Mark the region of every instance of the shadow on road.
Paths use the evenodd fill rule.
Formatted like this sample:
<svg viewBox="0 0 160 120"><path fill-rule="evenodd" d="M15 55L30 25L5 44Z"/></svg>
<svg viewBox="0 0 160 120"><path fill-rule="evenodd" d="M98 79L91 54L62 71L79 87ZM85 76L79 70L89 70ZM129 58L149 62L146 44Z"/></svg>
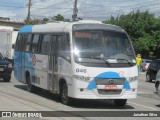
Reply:
<svg viewBox="0 0 160 120"><path fill-rule="evenodd" d="M0 79L0 83L11 83L9 82L11 81L7 82L2 79Z"/></svg>
<svg viewBox="0 0 160 120"><path fill-rule="evenodd" d="M73 99L72 102L72 104L70 106L74 108L81 108L85 109L83 108L90 109L88 108L95 109L118 109L116 110L123 109L135 109L135 108L131 106L128 104L127 104L124 106L123 107L115 106L114 102L111 100L90 100L86 99L88 100L77 99ZM43 90L38 88L37 90L38 91L32 94L35 94L41 97L51 100L55 101L60 103L61 101L60 96L53 94L46 90ZM27 89L26 85L14 85L14 87L15 87L22 90L27 91Z"/></svg>
<svg viewBox="0 0 160 120"><path fill-rule="evenodd" d="M155 105L155 106L160 108L160 103L159 105Z"/></svg>
<svg viewBox="0 0 160 120"><path fill-rule="evenodd" d="M37 90L33 93L31 93L47 99L56 101L57 102L61 102L59 96L56 95L49 92L49 91L41 89L42 88L37 88ZM15 87L22 90L27 91L27 86L25 85L14 85L14 87Z"/></svg>
<svg viewBox="0 0 160 120"><path fill-rule="evenodd" d="M84 108L82 109L86 108L89 109L87 108L96 109L135 109L135 108L127 104L125 106L119 107L121 106L116 106L113 101L114 100L87 100L89 99L85 100L75 99L73 100L74 104L73 103L72 107L79 108Z"/></svg>
<svg viewBox="0 0 160 120"><path fill-rule="evenodd" d="M27 91L27 89L26 85L15 85L13 86L22 90Z"/></svg>
<svg viewBox="0 0 160 120"><path fill-rule="evenodd" d="M148 81L145 82L149 83L154 83L155 85L155 80L150 81L152 82Z"/></svg>

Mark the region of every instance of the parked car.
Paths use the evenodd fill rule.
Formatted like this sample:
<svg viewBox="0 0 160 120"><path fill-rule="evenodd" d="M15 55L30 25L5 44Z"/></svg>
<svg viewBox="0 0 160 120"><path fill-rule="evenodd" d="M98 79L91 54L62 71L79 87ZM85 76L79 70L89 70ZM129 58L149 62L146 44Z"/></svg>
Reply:
<svg viewBox="0 0 160 120"><path fill-rule="evenodd" d="M148 67L152 60L146 59L142 59L141 70L142 71L146 71Z"/></svg>
<svg viewBox="0 0 160 120"><path fill-rule="evenodd" d="M155 86L156 92L160 98L160 70L159 70L156 76Z"/></svg>
<svg viewBox="0 0 160 120"><path fill-rule="evenodd" d="M12 66L11 62L7 61L2 55L0 52L0 79L2 79L6 82L9 82L11 80Z"/></svg>
<svg viewBox="0 0 160 120"><path fill-rule="evenodd" d="M146 74L146 81L152 82L151 81L156 79L156 76L160 68L160 59L156 59L158 60L152 60L147 69Z"/></svg>

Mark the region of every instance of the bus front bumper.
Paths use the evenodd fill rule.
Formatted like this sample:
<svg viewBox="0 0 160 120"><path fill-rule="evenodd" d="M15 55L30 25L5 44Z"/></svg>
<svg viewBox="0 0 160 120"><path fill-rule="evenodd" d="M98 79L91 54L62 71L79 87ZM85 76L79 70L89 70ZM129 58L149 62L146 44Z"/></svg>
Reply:
<svg viewBox="0 0 160 120"><path fill-rule="evenodd" d="M137 89L123 90L122 91L120 94L102 94L104 93L100 94L99 95L98 90L94 89L96 90L90 90L86 89L86 90L77 93L72 96L71 97L79 99L133 99L137 97Z"/></svg>

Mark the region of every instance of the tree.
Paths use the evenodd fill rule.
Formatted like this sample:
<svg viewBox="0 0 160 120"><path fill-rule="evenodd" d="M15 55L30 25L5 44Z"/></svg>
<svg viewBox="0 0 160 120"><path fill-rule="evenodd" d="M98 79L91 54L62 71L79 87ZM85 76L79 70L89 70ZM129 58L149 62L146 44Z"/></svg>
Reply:
<svg viewBox="0 0 160 120"><path fill-rule="evenodd" d="M42 21L44 23L48 22L49 20L49 18L43 18Z"/></svg>
<svg viewBox="0 0 160 120"><path fill-rule="evenodd" d="M132 41L134 45L135 50L139 53L143 54L145 56L149 56L149 53L152 52L153 52L155 55L157 50L157 46L160 46L160 19L155 17L154 14L149 13L148 11L142 12L139 11L141 10L137 10L136 12L133 11L126 15L122 15L115 18L112 15L111 18L108 20L102 22L106 23L113 24L120 26L125 30L126 30L132 40Z"/></svg>
<svg viewBox="0 0 160 120"><path fill-rule="evenodd" d="M60 21L64 21L64 17L62 15L58 14L51 19L53 20Z"/></svg>
<svg viewBox="0 0 160 120"><path fill-rule="evenodd" d="M41 20L39 19L33 19L29 20L25 20L24 23L29 25L40 24L41 22Z"/></svg>

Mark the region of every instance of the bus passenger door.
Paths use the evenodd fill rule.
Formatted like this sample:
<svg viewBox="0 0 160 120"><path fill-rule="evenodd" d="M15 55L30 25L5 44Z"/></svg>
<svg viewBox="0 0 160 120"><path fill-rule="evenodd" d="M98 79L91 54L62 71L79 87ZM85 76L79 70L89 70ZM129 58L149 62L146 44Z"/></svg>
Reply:
<svg viewBox="0 0 160 120"><path fill-rule="evenodd" d="M57 88L58 84L56 84L58 80L58 37L60 36L53 35L51 41L50 51L49 56L49 80L48 84L49 86L49 90L56 92L57 90Z"/></svg>
<svg viewBox="0 0 160 120"><path fill-rule="evenodd" d="M20 62L20 68L19 66L20 70L19 68L20 81L25 82L25 47L24 47L28 38L28 36L27 35L23 35L21 36L22 40L21 38L22 41L21 46L20 59L21 57Z"/></svg>
<svg viewBox="0 0 160 120"><path fill-rule="evenodd" d="M25 78L24 77L24 72L25 66L24 62L25 64L25 59L24 46L27 39L27 35L19 35L17 40L16 47L16 51L14 55L15 58L14 63L14 71L16 79L20 81L24 82Z"/></svg>

